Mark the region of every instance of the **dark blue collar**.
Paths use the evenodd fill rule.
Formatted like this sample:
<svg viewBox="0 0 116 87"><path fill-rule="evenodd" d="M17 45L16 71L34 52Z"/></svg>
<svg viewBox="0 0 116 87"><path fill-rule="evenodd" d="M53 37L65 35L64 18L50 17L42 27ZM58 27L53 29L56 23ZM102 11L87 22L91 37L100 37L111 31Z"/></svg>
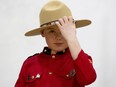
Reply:
<svg viewBox="0 0 116 87"><path fill-rule="evenodd" d="M48 55L51 55L51 49L47 47L44 47L43 52ZM65 50L55 53L57 54L64 54L67 50L69 48L66 48Z"/></svg>

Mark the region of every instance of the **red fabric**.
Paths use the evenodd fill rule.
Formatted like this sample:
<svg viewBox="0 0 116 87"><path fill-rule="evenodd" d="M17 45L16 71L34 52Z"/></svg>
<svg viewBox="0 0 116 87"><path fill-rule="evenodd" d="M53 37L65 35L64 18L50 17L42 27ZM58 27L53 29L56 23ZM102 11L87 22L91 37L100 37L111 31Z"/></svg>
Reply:
<svg viewBox="0 0 116 87"><path fill-rule="evenodd" d="M59 54L54 55L55 57L56 58L52 58L53 55L48 55L42 52L42 53L32 56L25 60L25 62L23 64L22 68L20 72L19 77L15 85L15 87L86 87L84 86L90 84L95 81L96 77L96 73L90 60L92 61L91 57L84 53L84 52L82 49L78 56L76 60L73 60L69 51L68 49L65 54L57 55ZM38 74L40 77L35 78Z"/></svg>

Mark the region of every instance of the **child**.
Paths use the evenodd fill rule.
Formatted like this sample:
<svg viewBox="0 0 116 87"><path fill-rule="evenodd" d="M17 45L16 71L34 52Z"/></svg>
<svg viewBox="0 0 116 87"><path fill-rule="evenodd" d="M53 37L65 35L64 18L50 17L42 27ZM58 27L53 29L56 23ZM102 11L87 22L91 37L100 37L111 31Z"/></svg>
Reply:
<svg viewBox="0 0 116 87"><path fill-rule="evenodd" d="M42 35L42 37L44 37L48 46L49 47L44 47L43 51L28 58L24 61L22 68L20 72L19 77L15 85L15 87L86 87L84 86L90 84L95 81L96 77L96 73L93 67L92 60L91 56L90 56L83 51L76 36L76 28L82 27L90 24L92 22L89 20L74 20L70 11L68 7L63 3L58 0L53 0L44 5L40 13L40 28L35 29L30 31L25 34L27 36Z"/></svg>

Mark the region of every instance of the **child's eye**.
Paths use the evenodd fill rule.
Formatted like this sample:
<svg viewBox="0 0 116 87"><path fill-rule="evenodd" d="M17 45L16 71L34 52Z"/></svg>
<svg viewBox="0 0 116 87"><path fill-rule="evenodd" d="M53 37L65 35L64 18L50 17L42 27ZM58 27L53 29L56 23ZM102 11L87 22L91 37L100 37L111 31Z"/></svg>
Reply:
<svg viewBox="0 0 116 87"><path fill-rule="evenodd" d="M49 33L54 33L54 30L50 30Z"/></svg>

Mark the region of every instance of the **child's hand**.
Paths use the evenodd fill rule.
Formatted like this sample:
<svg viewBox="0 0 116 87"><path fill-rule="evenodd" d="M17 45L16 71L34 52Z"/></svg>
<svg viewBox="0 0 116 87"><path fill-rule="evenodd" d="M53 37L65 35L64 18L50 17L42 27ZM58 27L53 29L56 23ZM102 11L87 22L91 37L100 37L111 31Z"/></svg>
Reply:
<svg viewBox="0 0 116 87"><path fill-rule="evenodd" d="M62 17L64 18L59 19L56 23L57 26L59 27L60 31L64 38L68 41L72 40L76 38L76 30L74 21L72 17L72 16L67 17L67 16Z"/></svg>

